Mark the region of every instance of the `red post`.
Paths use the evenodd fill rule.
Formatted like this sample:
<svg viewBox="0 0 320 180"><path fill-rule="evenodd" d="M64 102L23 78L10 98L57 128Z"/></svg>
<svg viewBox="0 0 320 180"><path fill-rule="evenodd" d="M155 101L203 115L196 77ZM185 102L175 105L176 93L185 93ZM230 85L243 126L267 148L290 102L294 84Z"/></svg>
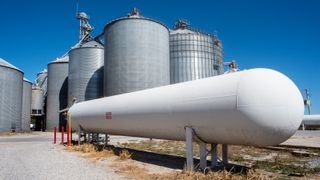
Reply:
<svg viewBox="0 0 320 180"><path fill-rule="evenodd" d="M64 144L64 127L62 125L61 132L61 144Z"/></svg>
<svg viewBox="0 0 320 180"><path fill-rule="evenodd" d="M54 127L54 144L56 144L56 127Z"/></svg>
<svg viewBox="0 0 320 180"><path fill-rule="evenodd" d="M70 143L70 137L69 139L70 135L70 128L68 126L67 131L67 144L69 147Z"/></svg>

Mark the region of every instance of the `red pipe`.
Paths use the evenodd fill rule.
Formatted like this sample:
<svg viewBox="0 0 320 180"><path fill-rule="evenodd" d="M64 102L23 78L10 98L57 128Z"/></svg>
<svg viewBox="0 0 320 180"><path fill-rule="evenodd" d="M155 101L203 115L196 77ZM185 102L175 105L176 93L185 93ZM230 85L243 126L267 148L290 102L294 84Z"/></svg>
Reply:
<svg viewBox="0 0 320 180"><path fill-rule="evenodd" d="M54 144L56 144L56 127L54 127Z"/></svg>
<svg viewBox="0 0 320 180"><path fill-rule="evenodd" d="M61 143L63 146L64 142L64 127L62 125L61 132Z"/></svg>

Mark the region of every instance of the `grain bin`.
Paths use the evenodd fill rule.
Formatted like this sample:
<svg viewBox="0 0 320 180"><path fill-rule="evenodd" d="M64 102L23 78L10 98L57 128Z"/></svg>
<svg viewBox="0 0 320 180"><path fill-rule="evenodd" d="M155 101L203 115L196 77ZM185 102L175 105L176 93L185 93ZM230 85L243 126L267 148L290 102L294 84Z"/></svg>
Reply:
<svg viewBox="0 0 320 180"><path fill-rule="evenodd" d="M136 9L127 17L117 19L107 24L104 29L105 49L104 95L109 96L136 91L161 86L170 84L169 55L169 32L166 26L152 19L141 16Z"/></svg>
<svg viewBox="0 0 320 180"><path fill-rule="evenodd" d="M43 90L44 96L46 95L47 91L47 69L44 69L44 70L38 73L37 74L36 84Z"/></svg>
<svg viewBox="0 0 320 180"><path fill-rule="evenodd" d="M21 130L21 125L22 105L22 96L23 76L23 72L17 68L6 61L0 58L0 131L8 131L12 130L19 131Z"/></svg>
<svg viewBox="0 0 320 180"><path fill-rule="evenodd" d="M40 87L35 85L36 86L32 86L32 93L31 110L31 115L34 116L42 116L44 113L43 109L44 103L44 93L42 89Z"/></svg>
<svg viewBox="0 0 320 180"><path fill-rule="evenodd" d="M189 28L187 22L179 20L176 23L175 29L170 32L170 80L171 84L193 80L219 75L223 73L223 64L222 45L220 41L216 36L204 33L200 31Z"/></svg>
<svg viewBox="0 0 320 180"><path fill-rule="evenodd" d="M66 126L65 125L65 121L63 117L59 111L67 107L68 85L68 64L69 58L68 56L61 58L60 58L56 60L49 63L48 66L48 78L47 101L47 111L46 115L47 125L46 124L47 130L53 130L54 127L59 127L62 125Z"/></svg>
<svg viewBox="0 0 320 180"><path fill-rule="evenodd" d="M32 82L24 78L23 81L23 89L22 110L21 127L22 131L29 131L30 129L31 114L31 110L32 88Z"/></svg>
<svg viewBox="0 0 320 180"><path fill-rule="evenodd" d="M90 41L80 45L77 47L72 49L69 53L69 64L68 87L68 106L72 105L74 100L78 102L95 99L98 98L103 97L103 80L104 72L103 74L104 56L104 47L99 43L95 41Z"/></svg>

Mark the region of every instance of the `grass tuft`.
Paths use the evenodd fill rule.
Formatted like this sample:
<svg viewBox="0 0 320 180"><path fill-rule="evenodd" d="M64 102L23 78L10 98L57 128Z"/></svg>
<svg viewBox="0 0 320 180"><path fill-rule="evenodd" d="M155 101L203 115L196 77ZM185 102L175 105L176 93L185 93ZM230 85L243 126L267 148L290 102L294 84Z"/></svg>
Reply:
<svg viewBox="0 0 320 180"><path fill-rule="evenodd" d="M81 145L76 145L68 146L67 149L68 151L73 152L79 152L84 153L84 157L91 159L94 161L100 160L103 159L110 157L115 156L114 152L110 149L108 149L98 150L94 145L90 144L83 144Z"/></svg>
<svg viewBox="0 0 320 180"><path fill-rule="evenodd" d="M127 150L122 150L119 154L119 158L120 160L124 160L131 159L132 153L128 153L130 152Z"/></svg>

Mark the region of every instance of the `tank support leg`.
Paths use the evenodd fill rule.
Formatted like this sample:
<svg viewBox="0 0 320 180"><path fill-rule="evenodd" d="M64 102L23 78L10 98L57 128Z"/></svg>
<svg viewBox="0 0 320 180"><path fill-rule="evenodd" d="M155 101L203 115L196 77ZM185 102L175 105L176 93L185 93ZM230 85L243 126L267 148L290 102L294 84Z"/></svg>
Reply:
<svg viewBox="0 0 320 180"><path fill-rule="evenodd" d="M86 143L89 143L90 139L90 133L87 133L87 136L86 141L87 139Z"/></svg>
<svg viewBox="0 0 320 180"><path fill-rule="evenodd" d="M228 145L226 144L222 144L222 160L223 164L228 164Z"/></svg>
<svg viewBox="0 0 320 180"><path fill-rule="evenodd" d="M87 135L88 134L84 133L84 142L87 142Z"/></svg>
<svg viewBox="0 0 320 180"><path fill-rule="evenodd" d="M187 127L185 128L186 144L186 154L187 158L186 169L188 171L192 171L194 170L193 153L193 129L189 127Z"/></svg>
<svg viewBox="0 0 320 180"><path fill-rule="evenodd" d="M107 133L105 133L105 145L103 146L107 146L109 141L109 137Z"/></svg>
<svg viewBox="0 0 320 180"><path fill-rule="evenodd" d="M207 166L207 156L206 143L202 142L199 143L200 159L200 169L204 170Z"/></svg>
<svg viewBox="0 0 320 180"><path fill-rule="evenodd" d="M78 125L78 145L82 144L81 143L81 127L82 126Z"/></svg>
<svg viewBox="0 0 320 180"><path fill-rule="evenodd" d="M215 168L218 164L217 165L218 160L217 162L218 159L217 154L217 144L211 144L211 168Z"/></svg>

